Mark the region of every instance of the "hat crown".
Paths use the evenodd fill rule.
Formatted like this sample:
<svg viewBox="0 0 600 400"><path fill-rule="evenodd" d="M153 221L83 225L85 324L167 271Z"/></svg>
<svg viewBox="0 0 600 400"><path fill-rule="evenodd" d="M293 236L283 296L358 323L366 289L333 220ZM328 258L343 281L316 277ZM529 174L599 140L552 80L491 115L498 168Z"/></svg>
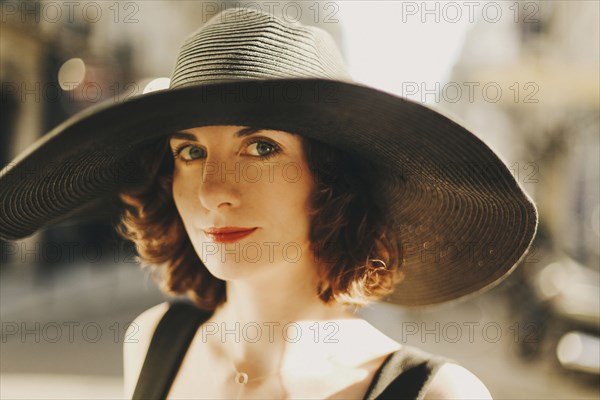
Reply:
<svg viewBox="0 0 600 400"><path fill-rule="evenodd" d="M186 39L180 49L174 71L171 78L170 88L174 88L235 80L302 78L320 78L352 82L351 77L346 69L341 53L331 35L321 28L301 25L295 22L291 23L273 15L246 8L230 8L216 15Z"/></svg>

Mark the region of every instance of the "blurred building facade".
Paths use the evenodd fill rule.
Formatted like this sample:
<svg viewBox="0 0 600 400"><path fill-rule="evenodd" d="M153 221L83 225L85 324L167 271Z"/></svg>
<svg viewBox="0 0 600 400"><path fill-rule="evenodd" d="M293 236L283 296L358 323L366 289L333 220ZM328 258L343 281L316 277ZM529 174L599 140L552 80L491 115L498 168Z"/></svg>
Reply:
<svg viewBox="0 0 600 400"><path fill-rule="evenodd" d="M598 2L580 1L524 2L505 4L504 12L510 15L519 9L514 18L505 18L495 24L480 21L469 33L459 62L453 69L446 92L441 95L444 106L456 113L491 145L511 168L515 177L535 200L540 210L540 231L549 237L557 251L562 251L591 267L598 269L600 263L598 227L599 181L599 97L600 39ZM456 97L453 84L463 87L462 96ZM470 82L474 95L471 100L466 92Z"/></svg>
<svg viewBox="0 0 600 400"><path fill-rule="evenodd" d="M538 206L539 222L538 233L530 253L509 282L512 309L519 323L533 327L529 342L520 343L520 356L577 371L584 371L595 379L600 372L600 237L599 233L600 171L600 3L585 1L502 2L505 15L515 16L495 23L481 20L469 32L461 55L440 95L442 102L495 149ZM570 340L570 347L565 347L566 339Z"/></svg>

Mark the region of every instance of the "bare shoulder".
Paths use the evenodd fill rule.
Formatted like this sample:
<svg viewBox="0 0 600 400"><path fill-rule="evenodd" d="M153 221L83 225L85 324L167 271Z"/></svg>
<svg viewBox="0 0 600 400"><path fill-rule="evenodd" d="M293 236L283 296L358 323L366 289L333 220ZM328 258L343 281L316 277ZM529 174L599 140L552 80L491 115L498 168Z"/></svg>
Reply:
<svg viewBox="0 0 600 400"><path fill-rule="evenodd" d="M143 312L131 323L126 332L123 347L124 387L125 398L131 398L134 390L148 349L153 335L160 320L169 308L168 302L163 302Z"/></svg>
<svg viewBox="0 0 600 400"><path fill-rule="evenodd" d="M429 389L425 394L424 400L459 399L492 399L491 395L486 387L478 377L462 366L452 363L446 363L438 370L431 383Z"/></svg>

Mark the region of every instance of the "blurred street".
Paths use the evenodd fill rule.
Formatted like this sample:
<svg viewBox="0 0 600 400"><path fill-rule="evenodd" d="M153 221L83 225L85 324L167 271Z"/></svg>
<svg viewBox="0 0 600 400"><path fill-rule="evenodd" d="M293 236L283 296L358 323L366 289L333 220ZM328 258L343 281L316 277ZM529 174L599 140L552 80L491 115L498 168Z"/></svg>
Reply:
<svg viewBox="0 0 600 400"><path fill-rule="evenodd" d="M1 399L23 398L122 398L122 347L127 324L149 306L163 301L163 297L153 283L146 280L142 272L136 264L120 264L93 265L89 264L69 266L45 282L44 286L32 289L32 284L9 274L19 275L19 271L3 272L0 280L1 304L0 311L3 330L0 363Z"/></svg>

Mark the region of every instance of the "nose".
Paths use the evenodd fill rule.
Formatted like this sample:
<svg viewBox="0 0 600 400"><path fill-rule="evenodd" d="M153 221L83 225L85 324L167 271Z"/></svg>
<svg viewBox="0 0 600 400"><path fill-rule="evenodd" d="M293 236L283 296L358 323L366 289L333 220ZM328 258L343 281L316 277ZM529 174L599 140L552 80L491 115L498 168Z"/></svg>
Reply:
<svg viewBox="0 0 600 400"><path fill-rule="evenodd" d="M228 207L238 207L240 203L240 165L235 161L212 161L207 159L203 166L202 179L198 187L198 198L203 207L207 209L216 211Z"/></svg>

